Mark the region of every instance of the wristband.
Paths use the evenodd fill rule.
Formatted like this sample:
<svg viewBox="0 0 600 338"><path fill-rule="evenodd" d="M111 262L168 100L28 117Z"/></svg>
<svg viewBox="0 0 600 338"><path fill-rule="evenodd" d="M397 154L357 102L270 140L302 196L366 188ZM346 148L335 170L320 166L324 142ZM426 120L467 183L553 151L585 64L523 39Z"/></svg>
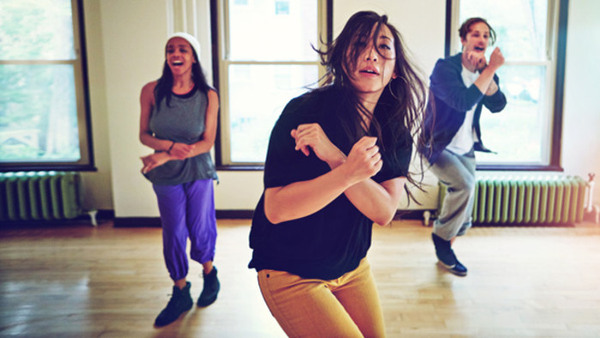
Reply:
<svg viewBox="0 0 600 338"><path fill-rule="evenodd" d="M169 148L168 147L167 153L170 154L170 152L174 146L175 145L175 141L174 140Z"/></svg>

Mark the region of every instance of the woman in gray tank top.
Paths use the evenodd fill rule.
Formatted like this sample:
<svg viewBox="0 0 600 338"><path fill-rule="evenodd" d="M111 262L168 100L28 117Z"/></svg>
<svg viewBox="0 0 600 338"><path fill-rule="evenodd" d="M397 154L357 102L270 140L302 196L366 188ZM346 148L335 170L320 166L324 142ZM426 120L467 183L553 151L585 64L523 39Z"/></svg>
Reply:
<svg viewBox="0 0 600 338"><path fill-rule="evenodd" d="M155 320L155 325L159 327L170 324L193 306L190 290L191 284L186 278L189 269L186 248L188 237L191 243L190 258L202 264L204 284L196 305L203 307L212 304L216 299L220 286L217 276L217 270L213 264L217 231L214 202L213 180L217 179L216 171L210 153L215 141L219 105L217 92L207 84L198 59L200 48L198 41L188 33L175 33L167 40L162 77L155 81L150 82L143 87L141 93L140 142L155 150L152 154L142 157L143 166L142 173L152 184L157 197L162 226L164 259L170 276L174 284L171 299Z"/></svg>

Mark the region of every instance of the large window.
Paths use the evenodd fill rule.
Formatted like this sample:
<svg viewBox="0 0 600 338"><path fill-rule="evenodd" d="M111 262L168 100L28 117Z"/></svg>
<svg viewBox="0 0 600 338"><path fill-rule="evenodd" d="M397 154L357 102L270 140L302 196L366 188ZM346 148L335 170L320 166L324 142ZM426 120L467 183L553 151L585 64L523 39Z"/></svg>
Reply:
<svg viewBox="0 0 600 338"><path fill-rule="evenodd" d="M85 83L81 12L81 1L69 0L1 0L0 5L0 163L2 170L91 169L93 165L84 87Z"/></svg>
<svg viewBox="0 0 600 338"><path fill-rule="evenodd" d="M498 114L490 114L484 109L481 120L483 139L485 145L497 153L477 153L478 168L555 170L560 168L560 127L562 112L562 93L564 61L564 48L566 33L560 31L566 28L566 1L554 0L450 0L452 15L448 35L450 42L449 54L453 54L462 50L457 28L468 18L477 16L485 18L497 33L496 45L488 47L488 56L496 46L500 47L505 58L505 63L497 73L500 79L500 86L507 98L507 105L503 111Z"/></svg>
<svg viewBox="0 0 600 338"><path fill-rule="evenodd" d="M282 110L289 100L305 92L307 88L316 86L322 71L318 56L313 47L319 47L320 41L326 39L325 1L317 0L219 0L212 3L218 7L219 52L218 61L218 79L221 102L221 109L217 155L217 162L222 166L263 165L271 129Z"/></svg>

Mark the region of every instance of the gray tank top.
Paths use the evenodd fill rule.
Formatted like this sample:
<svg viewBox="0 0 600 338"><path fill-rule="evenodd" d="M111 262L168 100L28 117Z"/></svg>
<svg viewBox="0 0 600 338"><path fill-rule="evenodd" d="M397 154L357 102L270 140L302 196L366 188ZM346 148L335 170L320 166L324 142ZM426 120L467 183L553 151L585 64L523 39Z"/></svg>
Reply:
<svg viewBox="0 0 600 338"><path fill-rule="evenodd" d="M205 130L205 119L208 102L207 95L194 88L190 93L183 95L172 95L169 106L166 105L166 99L162 100L157 108L156 104L152 109L149 123L151 132L158 138L183 143L190 144L200 141ZM146 173L145 177L154 184L161 185L175 185L203 179L218 179L213 161L209 152L182 160L172 160Z"/></svg>

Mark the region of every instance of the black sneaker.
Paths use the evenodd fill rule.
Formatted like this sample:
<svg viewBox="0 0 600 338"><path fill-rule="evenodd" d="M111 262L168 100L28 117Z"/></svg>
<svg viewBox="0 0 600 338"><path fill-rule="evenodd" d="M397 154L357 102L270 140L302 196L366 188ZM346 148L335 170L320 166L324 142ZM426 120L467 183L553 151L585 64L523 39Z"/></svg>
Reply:
<svg viewBox="0 0 600 338"><path fill-rule="evenodd" d="M455 264L451 266L447 265L442 261L440 259L439 264L443 267L450 272L458 276L462 277L467 275L467 268L461 263L460 263L457 259Z"/></svg>
<svg viewBox="0 0 600 338"><path fill-rule="evenodd" d="M166 307L161 312L157 317L155 321L155 326L160 327L165 326L173 322L178 319L180 315L192 308L193 302L190 293L191 282L187 282L186 286L182 289L180 289L176 286L173 286L173 293Z"/></svg>
<svg viewBox="0 0 600 338"><path fill-rule="evenodd" d="M203 272L204 284L202 292L199 297L197 302L197 306L201 307L205 307L211 305L217 298L218 293L220 289L220 283L217 277L217 269L213 266L212 270L208 275Z"/></svg>
<svg viewBox="0 0 600 338"><path fill-rule="evenodd" d="M436 251L436 255L441 265L450 272L458 276L467 276L467 268L463 264L459 262L454 253L451 247L451 242L447 241L433 233L432 234L432 238Z"/></svg>

